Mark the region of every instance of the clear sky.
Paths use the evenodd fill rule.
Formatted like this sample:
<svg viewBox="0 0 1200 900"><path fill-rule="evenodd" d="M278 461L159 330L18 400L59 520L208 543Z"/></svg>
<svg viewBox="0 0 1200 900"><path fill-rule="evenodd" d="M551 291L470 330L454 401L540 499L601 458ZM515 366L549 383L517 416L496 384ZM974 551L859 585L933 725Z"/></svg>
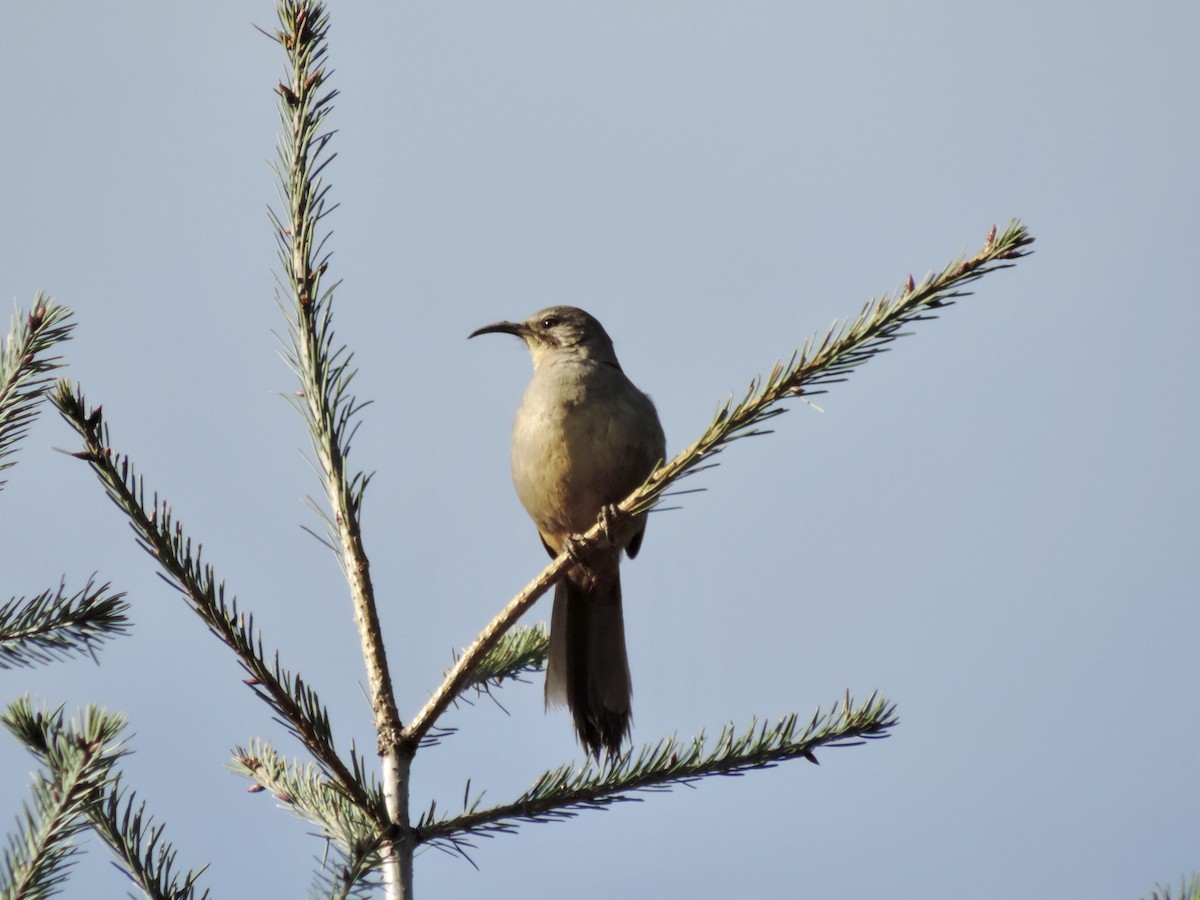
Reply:
<svg viewBox="0 0 1200 900"><path fill-rule="evenodd" d="M679 510L654 515L640 558L623 568L637 743L813 708L878 688L897 702L901 723L888 741L820 753L820 768L799 762L480 843L471 865L432 851L417 860L418 897L564 897L1138 897L1199 867L1198 555L1196 215L1200 205L1200 7L1193 3L1019 3L557 2L333 3L336 159L330 170L338 335L355 350L365 414L352 459L374 471L364 525L403 715L417 711L452 656L545 561L508 477L508 428L531 367L514 339L465 340L472 328L560 302L583 306L604 322L632 379L654 397L674 451L695 439L720 399L869 298L979 246L990 226L1020 216L1037 236L1036 251L822 397L823 415L797 403L770 436L734 444ZM374 745L354 625L336 562L300 526L316 524L302 499L320 489L302 457L308 433L280 395L294 385L275 353L274 248L268 220L281 50L251 27L275 21L270 3L11 4L0 37L6 132L0 147L0 294L25 306L43 288L79 314L69 371L106 413L114 440L164 496L288 666L303 673L332 709L338 741ZM320 842L224 767L232 746L258 734L298 753L243 684L233 660L163 583L86 466L49 448L77 446L72 433L47 410L0 493L0 595L29 594L94 573L130 594L136 631L91 661L0 673L0 700L28 690L54 704L96 702L129 713L136 733L126 775L167 826L186 866L213 862L205 881L218 897L302 896ZM524 790L541 771L578 756L565 713L542 714L540 678L452 715L458 734L416 760L414 803L455 807L468 780L496 803ZM33 760L0 734L0 813L17 815ZM64 897L122 896L126 886L95 846Z"/></svg>

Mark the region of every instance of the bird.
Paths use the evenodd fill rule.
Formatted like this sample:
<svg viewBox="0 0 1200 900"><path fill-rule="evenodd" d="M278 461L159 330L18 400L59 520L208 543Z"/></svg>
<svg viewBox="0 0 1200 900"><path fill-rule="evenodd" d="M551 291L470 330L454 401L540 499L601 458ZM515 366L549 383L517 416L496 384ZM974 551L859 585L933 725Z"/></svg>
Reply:
<svg viewBox="0 0 1200 900"><path fill-rule="evenodd" d="M570 306L551 306L520 322L501 321L475 330L468 337L504 332L521 338L532 356L534 373L514 418L511 451L512 478L518 498L535 525L545 550L554 558L566 548L574 559L554 589L545 684L546 708L566 704L572 715L577 738L589 756L615 758L632 730L632 685L625 640L619 567L622 551L631 559L639 553L647 524L644 512L584 560L575 556L572 542L607 515L606 511L640 486L666 457L666 438L653 402L628 379L618 361L611 338L598 320L584 310Z"/></svg>

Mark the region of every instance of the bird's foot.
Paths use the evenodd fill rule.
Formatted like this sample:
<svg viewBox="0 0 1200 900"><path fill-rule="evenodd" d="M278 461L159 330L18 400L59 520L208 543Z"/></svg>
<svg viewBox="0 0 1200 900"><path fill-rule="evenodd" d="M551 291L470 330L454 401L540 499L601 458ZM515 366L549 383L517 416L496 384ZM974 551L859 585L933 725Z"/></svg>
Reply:
<svg viewBox="0 0 1200 900"><path fill-rule="evenodd" d="M610 548L615 542L614 534L623 514L615 504L609 504L602 507L598 519L602 535Z"/></svg>
<svg viewBox="0 0 1200 900"><path fill-rule="evenodd" d="M581 543L582 539L582 535L574 534L566 537L563 541L563 550L575 566L586 567L586 562Z"/></svg>
<svg viewBox="0 0 1200 900"><path fill-rule="evenodd" d="M575 565L586 567L589 556L598 551L608 551L618 546L617 539L619 528L626 516L616 505L609 504L601 508L597 519L600 529L599 541L585 552L584 547L584 534L570 534L563 542L563 549Z"/></svg>

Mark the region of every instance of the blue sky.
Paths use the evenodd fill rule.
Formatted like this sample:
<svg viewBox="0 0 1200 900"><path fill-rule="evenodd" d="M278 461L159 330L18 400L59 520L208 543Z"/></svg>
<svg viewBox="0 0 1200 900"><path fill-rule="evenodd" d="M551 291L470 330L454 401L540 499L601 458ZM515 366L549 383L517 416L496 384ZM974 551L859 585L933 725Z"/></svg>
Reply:
<svg viewBox="0 0 1200 900"><path fill-rule="evenodd" d="M878 689L896 701L901 722L889 740L632 804L481 843L472 866L433 851L417 860L418 897L639 896L1136 897L1197 868L1197 739L1197 366L1195 285L1200 11L1192 4L895 4L466 2L455 4L334 4L331 36L337 159L330 168L337 333L355 351L365 412L353 460L377 474L366 500L365 531L403 716L416 712L458 649L542 566L544 555L508 481L508 428L530 369L517 341L465 341L473 328L559 302L583 306L603 321L631 378L655 398L673 452L699 435L718 401L866 300L979 245L991 225L1020 216L1037 236L1036 251L822 397L823 414L797 403L769 436L734 444L679 511L655 514L640 558L623 567L637 743L798 711ZM303 459L307 431L280 395L294 387L275 351L274 246L267 218L282 53L251 26L274 22L269 3L141 4L15 7L0 34L8 135L0 148L0 292L26 307L41 288L78 312L69 373L105 411L114 439L164 497L284 658L322 693L341 744L374 745L353 621L335 560L300 529L315 524L302 499L320 489ZM206 881L218 896L300 896L320 843L224 768L231 746L259 734L297 752L246 688L233 661L160 580L85 466L49 448L76 446L69 430L48 411L31 434L0 498L0 595L27 594L95 572L130 595L136 632L90 661L0 674L4 700L28 690L54 704L95 702L129 713L136 734L126 772L191 865L213 862ZM540 679L448 716L458 735L416 760L414 803L454 806L467 779L498 803L577 752L565 713L542 714ZM0 740L0 798L12 821L33 763L12 740ZM63 896L119 896L126 888L96 846Z"/></svg>

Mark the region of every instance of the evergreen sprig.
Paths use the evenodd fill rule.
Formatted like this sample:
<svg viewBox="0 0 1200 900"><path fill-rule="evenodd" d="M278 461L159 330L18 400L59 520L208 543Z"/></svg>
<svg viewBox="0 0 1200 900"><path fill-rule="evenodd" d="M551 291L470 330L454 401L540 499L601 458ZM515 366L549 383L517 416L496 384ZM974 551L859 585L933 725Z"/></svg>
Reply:
<svg viewBox="0 0 1200 900"><path fill-rule="evenodd" d="M332 841L350 857L374 853L377 846L378 820L360 806L314 764L285 759L269 742L254 737L246 746L235 747L230 767L234 772L252 780L256 790L267 791L297 816L319 827L323 835ZM372 781L368 784L370 808L382 810L383 802L378 788Z"/></svg>
<svg viewBox="0 0 1200 900"><path fill-rule="evenodd" d="M327 856L320 861L320 867L309 888L308 897L312 900L372 900L377 897L381 882L373 870L368 867L365 860L354 861L346 858L336 850L332 857Z"/></svg>
<svg viewBox="0 0 1200 900"><path fill-rule="evenodd" d="M334 851L334 858L325 857L314 879L314 892L326 897L350 897L368 891L373 883L370 875L380 864L379 850L382 842L378 821L362 809L314 765L285 760L268 742L255 738L245 747L235 747L230 769L254 782L252 790L269 792L295 815L317 826ZM377 787L360 771L363 782L369 782L375 810L384 811L384 801Z"/></svg>
<svg viewBox="0 0 1200 900"><path fill-rule="evenodd" d="M0 607L0 669L42 664L80 654L94 655L97 646L110 638L127 633L129 629L128 608L123 593L110 593L108 583L98 586L90 579L80 591L68 596L63 582L56 591L47 590L31 599L13 598Z"/></svg>
<svg viewBox="0 0 1200 900"><path fill-rule="evenodd" d="M89 407L79 387L62 380L51 398L63 417L84 439L84 449L71 455L88 461L111 499L129 519L139 545L158 561L163 579L178 591L214 634L233 650L250 676L245 683L277 713L279 720L307 747L327 774L367 808L371 808L367 788L336 752L328 713L313 688L281 665L277 652L268 663L260 629L256 628L252 614L241 611L236 597L226 598L224 582L218 582L212 565L203 561L201 544L195 544L175 519L170 504L153 493L148 504L144 482L128 458L112 449L100 406Z"/></svg>
<svg viewBox="0 0 1200 900"><path fill-rule="evenodd" d="M273 35L287 55L287 75L277 88L282 129L275 172L280 189L282 212L271 211L282 270L278 291L289 299L278 301L288 321L288 339L283 342L284 356L301 384L294 402L307 423L330 510L322 515L326 525L326 542L335 552L347 578L364 661L381 765L386 839L379 847L383 880L390 894L411 895L412 861L407 799L409 766L419 743L401 744L403 730L395 700L360 520L365 491L372 475L352 469L348 462L363 406L350 390L354 377L353 354L335 339L332 314L334 285L322 286L330 263L324 219L335 208L326 206L329 187L323 178L335 155L328 148L334 132L325 127L337 91L328 88L327 43L329 16L320 0L277 0L279 28Z"/></svg>
<svg viewBox="0 0 1200 900"><path fill-rule="evenodd" d="M3 715L2 720L50 772L50 779L41 778L34 784L35 807L41 809L47 795L56 801L74 795L69 817L54 807L52 815L32 816L26 808L24 836L10 839L10 847L33 848L37 843L29 840L31 820L58 821L57 852L41 852L41 867L53 873L40 881L49 888L66 877L69 858L61 850L74 853L76 834L89 825L114 852L124 873L152 900L197 900L196 883L204 868L178 875L173 870L177 851L163 838L164 826L154 824L141 803L135 810L133 795L124 790L115 763L128 752L121 734L126 724L126 717L88 706L79 721L66 722L61 707L49 712L34 709L28 698L18 698ZM11 896L49 896L18 891ZM35 859L39 854L24 850L24 858ZM11 851L5 867L13 871ZM198 900L209 897L206 891Z"/></svg>
<svg viewBox="0 0 1200 900"><path fill-rule="evenodd" d="M37 416L39 402L52 383L49 373L62 366L61 357L47 355L55 345L70 339L74 324L71 311L39 292L29 313L24 316L19 309L14 314L12 327L5 343L0 346L0 474L15 464L11 456ZM6 484L0 477L0 489Z"/></svg>
<svg viewBox="0 0 1200 900"><path fill-rule="evenodd" d="M735 405L730 397L718 409L709 427L694 443L649 476L645 484L618 505L621 511L633 517L653 507L675 480L706 467L734 439L765 433L758 426L786 410L782 402L795 398L809 398L826 392L826 385L841 382L866 361L890 349L889 345L897 338L912 333L902 330L910 324L935 319L939 311L971 294L963 288L987 274L1010 267L1027 254L1034 239L1020 222L1012 221L1000 235L994 225L980 251L967 260L961 256L917 285L910 274L905 285L895 292L869 301L852 321L834 323L822 337L811 336L786 364L776 363L767 376L753 378L743 399Z"/></svg>
<svg viewBox="0 0 1200 900"><path fill-rule="evenodd" d="M288 321L288 338L282 344L284 358L301 383L293 402L307 423L330 510L311 504L326 524L325 543L335 551L349 582L366 668L380 746L384 752L396 746L402 729L394 698L360 523L362 504L372 474L351 470L349 459L364 403L349 390L356 373L349 348L336 340L333 325L333 293L338 284L322 286L330 261L323 221L335 207L327 207L326 169L336 156L328 148L334 132L324 126L338 92L328 87L327 36L330 19L323 3L306 0L282 0L278 3L279 29L271 36L284 48L288 63L287 79L278 85L282 131L274 170L280 191L282 212L269 211L275 231L283 277L279 279L280 292L291 302L278 302Z"/></svg>
<svg viewBox="0 0 1200 900"><path fill-rule="evenodd" d="M1181 878L1178 891L1174 893L1169 885L1156 885L1155 890L1145 900L1200 900L1200 874L1194 874L1190 877Z"/></svg>
<svg viewBox="0 0 1200 900"><path fill-rule="evenodd" d="M822 747L850 746L885 737L897 721L894 705L876 692L857 705L849 695L825 714L819 708L809 720L802 720L794 713L773 724L754 720L741 732L727 724L711 744L703 733L688 742L671 737L626 753L602 767L590 761L576 770L569 763L540 776L532 787L514 801L481 810L479 798L464 797L463 812L450 816L439 816L434 803L416 825L418 841L460 852L471 846L470 838L514 832L521 823L558 821L576 816L581 810L606 808L616 803L637 800L636 793L659 791L714 775L737 775L752 769L769 768L785 760L801 758L817 763L815 752Z"/></svg>
<svg viewBox="0 0 1200 900"><path fill-rule="evenodd" d="M92 808L89 818L92 826L119 860L118 867L152 900L206 900L210 895L209 890L197 895L197 881L208 866L180 873L175 871L177 851L170 842L164 839L165 824L155 822L147 812L145 802L138 803L135 792L125 790L119 771L111 784L106 788L104 802Z"/></svg>
<svg viewBox="0 0 1200 900"><path fill-rule="evenodd" d="M49 711L35 709L28 697L20 697L0 716L0 720L49 771L49 776L34 775L32 804L26 804L3 854L3 870L0 874L0 899L51 897L68 875L73 858L78 851L77 839L111 781L113 767L126 751L120 735L126 723L125 716L88 706L78 722L66 723L62 707Z"/></svg>
<svg viewBox="0 0 1200 900"><path fill-rule="evenodd" d="M490 694L492 688L502 686L505 681L521 681L523 675L542 671L549 649L549 635L544 625L539 623L532 626L515 628L504 635L471 672L471 678L464 686L464 691L473 689L479 694ZM459 658L456 653L455 663Z"/></svg>
<svg viewBox="0 0 1200 900"><path fill-rule="evenodd" d="M335 339L332 317L334 285L321 287L332 254L324 249L330 233L320 234L321 221L337 207L325 207L330 186L324 182L324 171L337 155L327 150L334 131L321 131L338 92L325 86L330 74L326 69L328 14L320 3L283 2L279 10L281 30L272 35L287 51L290 78L278 85L282 131L274 169L284 211L267 210L274 227L283 278L279 280L280 292L293 300L290 306L280 302L289 326L287 340L281 339L282 355L302 385L291 399L308 424L327 488L340 492L330 500L338 513L346 512L356 521L372 474L357 472L347 478L347 462L360 411L370 402L359 402L349 388L358 371L352 367L353 354ZM346 566L353 561L344 558L339 526L325 513L329 542Z"/></svg>
<svg viewBox="0 0 1200 900"><path fill-rule="evenodd" d="M465 695L474 690L476 698L485 696L504 709L493 690L511 681L523 682L525 675L543 670L549 647L549 635L544 625L539 623L532 626L514 628L500 637L499 641L491 648L478 665L470 670L469 678L463 682L460 695L454 700L473 705L473 700ZM444 738L456 732L458 728L439 726L423 733L418 746L425 747L439 745ZM458 663L460 655L454 654L454 664Z"/></svg>

